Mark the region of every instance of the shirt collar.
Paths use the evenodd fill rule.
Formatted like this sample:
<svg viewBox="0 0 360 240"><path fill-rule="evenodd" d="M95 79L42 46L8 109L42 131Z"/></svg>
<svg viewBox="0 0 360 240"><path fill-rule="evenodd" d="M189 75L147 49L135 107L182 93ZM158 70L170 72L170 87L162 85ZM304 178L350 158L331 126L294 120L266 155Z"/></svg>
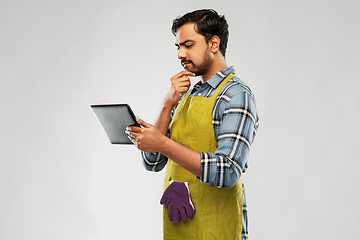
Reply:
<svg viewBox="0 0 360 240"><path fill-rule="evenodd" d="M218 72L212 77L207 81L204 83L208 83L212 88L216 88L222 81L227 76L231 73L235 73L233 65Z"/></svg>
<svg viewBox="0 0 360 240"><path fill-rule="evenodd" d="M223 79L231 73L235 73L233 65L218 72L212 77L207 81L203 84L208 84L213 88L216 88L222 81ZM201 89L199 88L203 85L202 81L198 81L194 86L193 92L194 91L197 89Z"/></svg>

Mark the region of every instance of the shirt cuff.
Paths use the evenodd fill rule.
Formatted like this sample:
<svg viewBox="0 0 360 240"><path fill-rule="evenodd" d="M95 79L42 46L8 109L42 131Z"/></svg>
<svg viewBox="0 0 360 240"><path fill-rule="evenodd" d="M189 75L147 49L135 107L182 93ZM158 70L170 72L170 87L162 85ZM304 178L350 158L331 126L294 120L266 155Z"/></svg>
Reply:
<svg viewBox="0 0 360 240"><path fill-rule="evenodd" d="M195 176L198 179L203 183L212 186L214 186L215 179L217 174L212 172L211 164L209 163L213 162L209 154L208 153L200 152L201 158L201 172L200 177ZM216 165L216 160L215 163Z"/></svg>

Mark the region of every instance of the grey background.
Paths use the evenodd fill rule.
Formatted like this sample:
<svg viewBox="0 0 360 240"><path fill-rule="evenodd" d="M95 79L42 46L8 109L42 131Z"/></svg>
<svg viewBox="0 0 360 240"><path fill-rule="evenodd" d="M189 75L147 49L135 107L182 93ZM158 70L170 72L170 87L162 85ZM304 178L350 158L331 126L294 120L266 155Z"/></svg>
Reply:
<svg viewBox="0 0 360 240"><path fill-rule="evenodd" d="M247 189L250 239L359 239L357 227L360 223L359 196L359 103L359 68L360 64L359 1L310 0L300 1L208 1L84 1L19 1L0 0L0 190L0 239L162 239L161 197L164 172L152 173L144 171L138 150L131 146L115 146L110 144L88 105L96 103L129 103L137 115L149 122L153 122L168 85L169 78L181 70L170 29L173 18L198 8L214 8L221 14L225 14L230 25L230 38L227 57L228 64L235 66L237 75L250 85L255 94L261 122L259 131L250 154L249 171L242 177Z"/></svg>

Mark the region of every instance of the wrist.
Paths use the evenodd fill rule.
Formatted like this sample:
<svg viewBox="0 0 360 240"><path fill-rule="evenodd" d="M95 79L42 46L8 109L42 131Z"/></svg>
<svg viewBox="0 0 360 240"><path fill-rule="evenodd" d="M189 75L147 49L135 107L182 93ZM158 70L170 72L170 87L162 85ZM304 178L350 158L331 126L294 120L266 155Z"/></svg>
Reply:
<svg viewBox="0 0 360 240"><path fill-rule="evenodd" d="M162 110L167 112L171 112L174 107L175 107L177 103L174 103L174 102L170 100L166 100L165 102L164 100L163 108Z"/></svg>
<svg viewBox="0 0 360 240"><path fill-rule="evenodd" d="M166 156L164 153L167 151L165 150L167 147L170 139L166 136L165 135L161 135L158 140L157 143L157 151L155 152L158 152Z"/></svg>

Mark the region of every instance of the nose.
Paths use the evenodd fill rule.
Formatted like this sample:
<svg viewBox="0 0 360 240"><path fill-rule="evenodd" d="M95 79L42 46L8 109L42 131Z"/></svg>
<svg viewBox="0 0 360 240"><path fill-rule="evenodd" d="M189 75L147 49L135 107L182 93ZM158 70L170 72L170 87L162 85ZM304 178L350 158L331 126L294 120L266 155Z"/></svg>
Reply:
<svg viewBox="0 0 360 240"><path fill-rule="evenodd" d="M186 52L184 48L180 47L180 49L178 51L178 59L185 59L186 57Z"/></svg>

